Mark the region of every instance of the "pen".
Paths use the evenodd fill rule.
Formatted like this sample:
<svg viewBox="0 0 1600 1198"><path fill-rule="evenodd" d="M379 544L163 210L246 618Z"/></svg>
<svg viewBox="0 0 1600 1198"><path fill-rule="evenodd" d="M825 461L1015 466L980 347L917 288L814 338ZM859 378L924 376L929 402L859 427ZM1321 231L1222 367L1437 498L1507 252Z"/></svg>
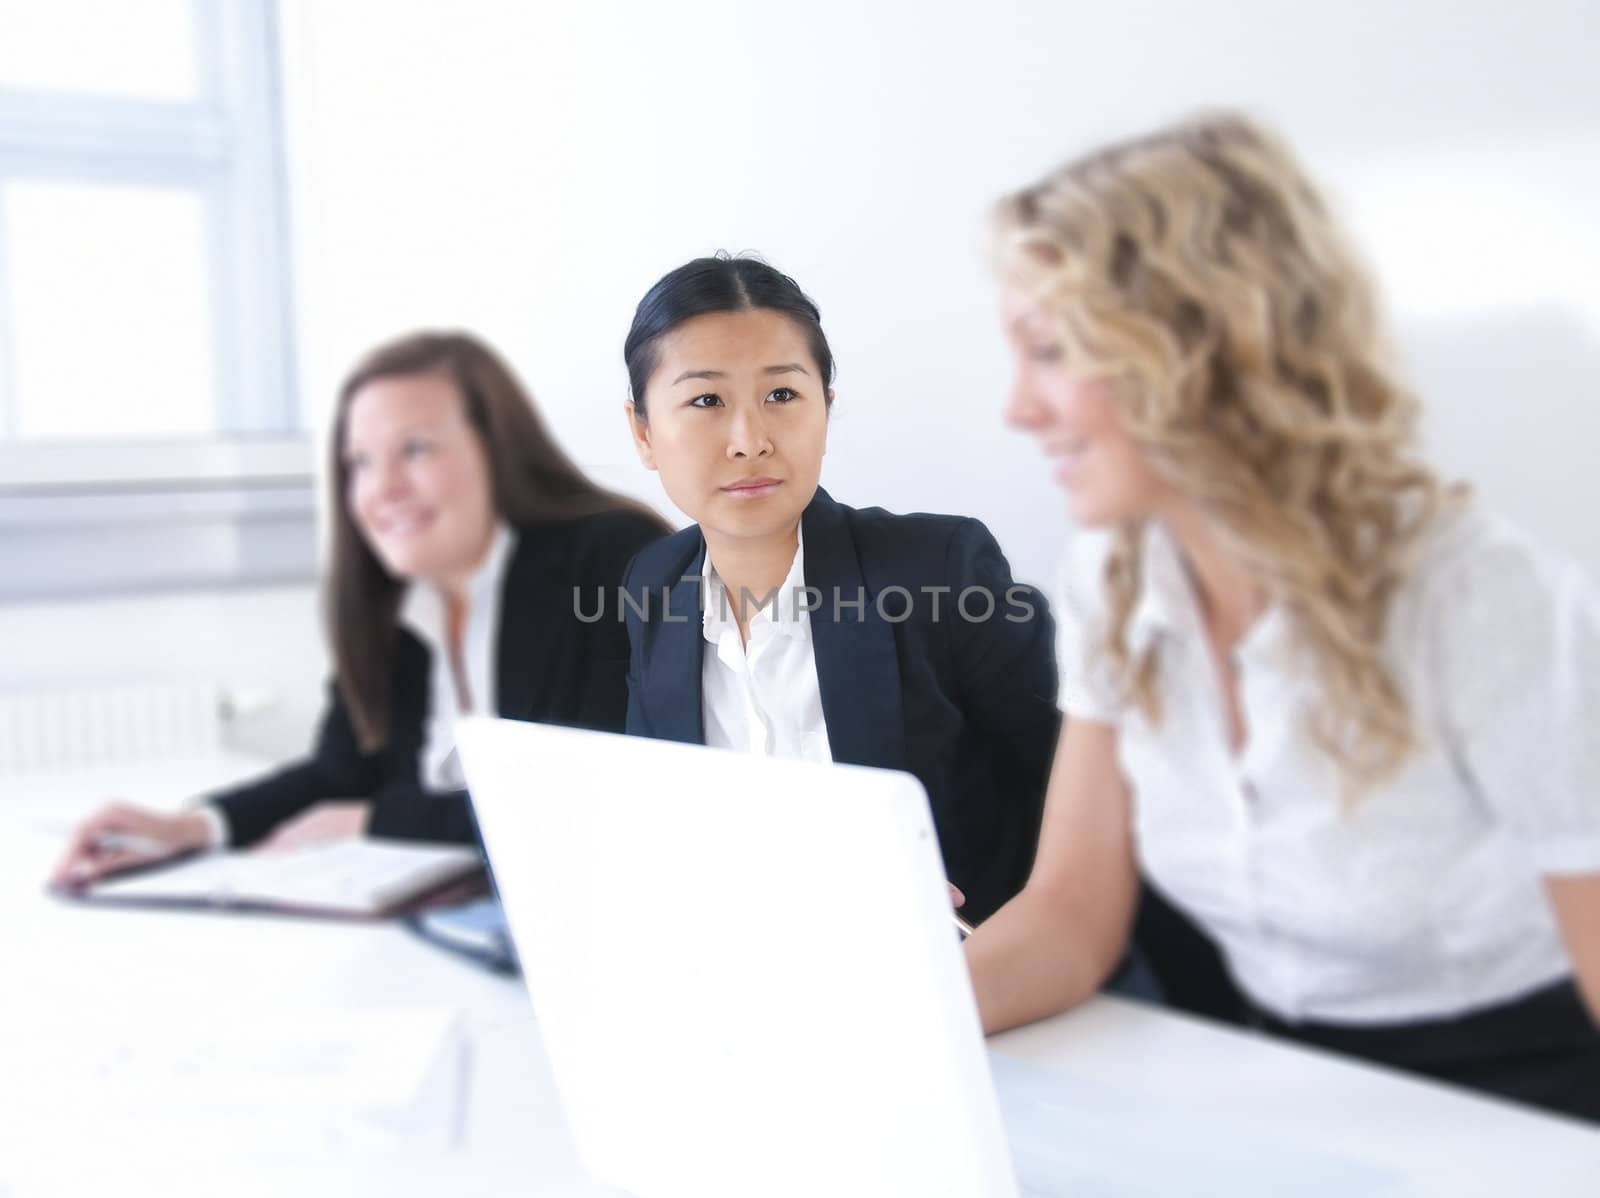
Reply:
<svg viewBox="0 0 1600 1198"><path fill-rule="evenodd" d="M952 917L955 924L963 939L972 935L975 929L958 914L952 913Z"/></svg>

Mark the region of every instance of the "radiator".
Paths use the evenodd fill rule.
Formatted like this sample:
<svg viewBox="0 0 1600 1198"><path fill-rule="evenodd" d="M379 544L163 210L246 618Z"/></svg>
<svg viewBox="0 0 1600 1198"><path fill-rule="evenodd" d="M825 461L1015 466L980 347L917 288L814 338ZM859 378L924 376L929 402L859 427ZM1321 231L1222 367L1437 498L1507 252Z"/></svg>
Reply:
<svg viewBox="0 0 1600 1198"><path fill-rule="evenodd" d="M153 683L29 691L0 691L0 772L79 768L124 761L208 753L218 750L229 705L222 688L212 684Z"/></svg>

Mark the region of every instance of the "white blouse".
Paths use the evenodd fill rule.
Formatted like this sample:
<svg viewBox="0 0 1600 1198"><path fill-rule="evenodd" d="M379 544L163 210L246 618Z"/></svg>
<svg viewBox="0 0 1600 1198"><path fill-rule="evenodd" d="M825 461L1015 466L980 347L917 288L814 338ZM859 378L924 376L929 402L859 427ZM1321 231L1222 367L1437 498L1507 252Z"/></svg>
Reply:
<svg viewBox="0 0 1600 1198"><path fill-rule="evenodd" d="M809 613L798 599L805 585L803 536L789 571L773 602L750 613L748 644L741 642L732 596L728 594L708 555L704 558L702 696L706 745L777 757L826 762L833 760L822 707Z"/></svg>
<svg viewBox="0 0 1600 1198"><path fill-rule="evenodd" d="M1137 857L1146 877L1220 943L1235 979L1252 1000L1283 1019L1365 1023L1441 1018L1510 1000L1571 974L1542 879L1546 875L1600 873L1600 602L1577 566L1538 551L1514 529L1470 506L1435 526L1415 572L1393 598L1385 636L1386 654L1410 707L1422 745L1394 778L1343 803L1335 768L1307 733L1307 715L1322 700L1310 667L1296 656L1285 614L1270 607L1240 641L1233 659L1247 740L1237 756L1229 749L1222 699L1194 594L1171 535L1152 525L1143 544L1143 591L1127 626L1132 653L1156 645L1161 721L1154 727L1116 685L1104 658L1105 600L1102 580L1109 534L1081 533L1067 558L1058 610L1061 706L1069 716L1117 725L1120 763L1132 793Z"/></svg>
<svg viewBox="0 0 1600 1198"><path fill-rule="evenodd" d="M465 789L465 779L455 751L456 725L461 716L471 714L498 714L496 661L505 570L516 546L516 537L504 523L497 528L488 554L469 582L461 655L472 706L463 711L450 662L444 598L435 586L415 581L407 587L399 613L399 621L422 641L430 655L428 714L418 772L423 789L432 793Z"/></svg>

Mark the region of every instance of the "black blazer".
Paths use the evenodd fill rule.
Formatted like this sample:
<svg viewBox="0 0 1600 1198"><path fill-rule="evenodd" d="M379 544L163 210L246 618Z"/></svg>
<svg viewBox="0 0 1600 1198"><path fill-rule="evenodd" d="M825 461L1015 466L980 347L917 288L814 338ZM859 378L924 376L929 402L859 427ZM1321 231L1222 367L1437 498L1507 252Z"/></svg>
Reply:
<svg viewBox="0 0 1600 1198"><path fill-rule="evenodd" d="M519 527L515 549L505 569L495 654L499 716L621 732L625 718L627 641L616 611L616 589L629 559L663 533L660 526L637 512L612 512L562 524ZM210 797L224 812L233 845L247 845L264 837L278 824L320 800L369 798L374 804L369 834L382 837L476 842L476 829L466 792L428 793L421 787L420 762L429 712L431 653L418 638L403 627L396 634L389 743L375 754L362 753L338 687L331 683L327 709L311 757L254 782Z"/></svg>
<svg viewBox="0 0 1600 1198"><path fill-rule="evenodd" d="M901 515L840 505L819 489L802 516L805 583L823 592L822 606L809 615L821 698L832 756L839 762L910 771L927 790L948 874L966 892L971 917L984 919L1020 888L1032 864L1048 775L1059 727L1052 621L1043 595L1013 582L1007 562L991 533L976 519L937 515ZM625 611L630 643L628 733L704 744L699 573L705 544L695 525L648 547L629 565ZM996 600L991 618L963 619L956 598L970 587L985 588ZM966 611L981 618L986 604L974 593ZM950 588L936 598L921 588Z"/></svg>

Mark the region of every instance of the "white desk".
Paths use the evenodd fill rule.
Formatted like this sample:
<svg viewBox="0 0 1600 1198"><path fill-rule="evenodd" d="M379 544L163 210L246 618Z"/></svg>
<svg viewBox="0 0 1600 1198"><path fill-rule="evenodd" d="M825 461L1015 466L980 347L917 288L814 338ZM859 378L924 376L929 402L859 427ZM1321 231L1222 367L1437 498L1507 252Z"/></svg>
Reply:
<svg viewBox="0 0 1600 1198"><path fill-rule="evenodd" d="M463 1143L451 1153L227 1168L228 1144L209 1144L200 1164L129 1174L95 1156L92 1128L62 1125L43 1142L8 1146L0 1126L0 1198L97 1192L112 1183L123 1193L410 1195L599 1194L581 1175L565 1133L528 1001L520 983L489 975L420 942L400 927L81 907L50 898L41 886L69 828L114 786L121 796L170 805L194 790L254 771L254 763L223 757L48 778L0 777L0 1033L13 1037L68 1017L91 1029L113 1012L161 1011L210 1026L257 1011L442 1006L462 1011L472 1046L473 1065ZM1187 1109L1236 1138L1241 1159L1264 1142L1357 1161L1387 1179L1382 1194L1592 1195L1600 1191L1600 1131L1115 999L1101 997L1076 1012L996 1038L994 1047L1116 1097L1118 1107L1144 1103L1167 1119ZM1114 1142L1099 1134L1073 1151L1126 1166L1140 1180L1162 1175L1162 1143L1134 1118ZM1170 1193L1194 1193L1194 1178L1173 1173ZM0 1076L0 1087L27 1086L27 1080ZM1070 1118L1060 1134L1072 1142Z"/></svg>

